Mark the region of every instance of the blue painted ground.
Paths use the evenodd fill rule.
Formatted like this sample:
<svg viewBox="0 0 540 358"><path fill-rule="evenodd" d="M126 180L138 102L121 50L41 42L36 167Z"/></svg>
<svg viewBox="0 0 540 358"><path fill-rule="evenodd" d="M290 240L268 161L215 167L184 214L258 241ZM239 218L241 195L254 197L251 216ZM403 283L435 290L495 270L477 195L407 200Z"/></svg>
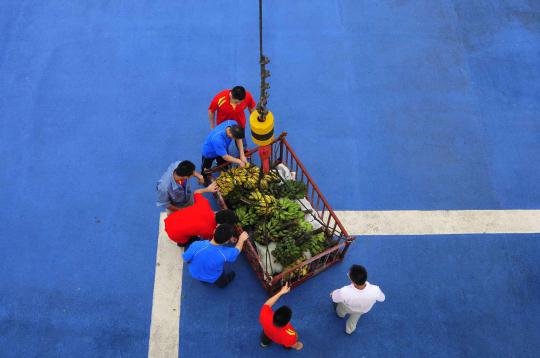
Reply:
<svg viewBox="0 0 540 358"><path fill-rule="evenodd" d="M288 304L293 310L293 324L305 346L302 356L323 357L536 357L540 347L540 307L537 300L540 295L540 268L537 263L540 256L540 235L451 235L447 236L428 236L364 237L357 240L346 260L296 289L277 303ZM258 344L259 333L258 314L261 306L267 298L246 261L242 261L233 266L238 275L231 285L223 290L197 282L184 273L181 327L181 357L264 357L287 356L293 353L276 346L263 350ZM349 337L345 332L345 321L334 315L329 292L348 283L346 273L352 263L361 263L368 267L369 281L380 286L386 296L386 301L375 305L372 311L362 317L354 334ZM212 297L202 303L200 297Z"/></svg>
<svg viewBox="0 0 540 358"><path fill-rule="evenodd" d="M216 91L241 83L257 95L257 10L255 1L103 1L85 2L4 0L0 4L0 197L4 205L0 209L0 344L2 356L144 356L147 350L155 258L158 214L154 206L155 182L171 161L188 157L198 162L201 142L207 132L206 107ZM278 131L288 130L290 140L335 208L360 210L540 208L540 170L535 160L540 154L540 7L535 1L321 1L279 1L273 1L265 15L266 51L271 59L271 108L276 114ZM417 324L413 303L401 305L401 319L385 322L384 335L401 336L406 323ZM397 279L372 266L390 261L386 251L379 251L369 265L384 288ZM506 248L507 255L520 255L534 240L513 240ZM434 255L422 241L414 241L424 261ZM507 340L532 344L517 328ZM436 288L451 312L464 306L448 299ZM498 331L507 331L503 313L493 322ZM391 302L378 308L374 315L391 313ZM497 297L500 293L492 286L486 286L485 297ZM477 320L468 316L463 325L474 331ZM262 296L256 290L249 298L256 308ZM336 269L328 274L338 283L344 274ZM357 347L350 341L337 350L345 352ZM472 348L491 353L490 342ZM392 297L406 296L408 291L399 286ZM399 346L378 345L382 354ZM434 338L425 349L430 352L439 344ZM514 305L508 294L500 305ZM504 239L494 238L494 248L504 244ZM410 280L398 271L401 280ZM310 295L319 298L314 288Z"/></svg>

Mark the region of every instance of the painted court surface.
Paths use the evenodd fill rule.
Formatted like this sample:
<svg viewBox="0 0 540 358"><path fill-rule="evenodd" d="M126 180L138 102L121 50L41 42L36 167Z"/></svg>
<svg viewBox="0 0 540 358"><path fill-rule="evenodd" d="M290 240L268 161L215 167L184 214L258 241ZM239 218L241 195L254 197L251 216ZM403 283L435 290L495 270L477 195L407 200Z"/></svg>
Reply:
<svg viewBox="0 0 540 358"><path fill-rule="evenodd" d="M199 165L201 144L208 131L207 106L217 91L241 83L257 97L258 69L257 3L253 1L0 1L0 225L0 357L143 357L148 355L160 210L155 207L155 183L171 161L189 158ZM338 211L420 211L441 210L540 210L540 3L536 1L443 0L439 1L274 0L265 2L265 52L270 58L270 108L276 116L277 132L287 131L289 140L331 204ZM294 311L293 322L306 348L301 353L258 347L258 311L266 297L243 257L234 265L238 278L224 291L197 283L183 272L178 354L182 357L248 356L373 357L536 357L540 348L540 239L534 220L526 233L517 233L513 222L493 219L499 234L439 234L435 228L426 235L361 231L345 260L282 298ZM347 283L346 272L352 262L366 265L370 281L382 287L387 299L362 318L353 337L344 334L344 323L333 315L328 292Z"/></svg>

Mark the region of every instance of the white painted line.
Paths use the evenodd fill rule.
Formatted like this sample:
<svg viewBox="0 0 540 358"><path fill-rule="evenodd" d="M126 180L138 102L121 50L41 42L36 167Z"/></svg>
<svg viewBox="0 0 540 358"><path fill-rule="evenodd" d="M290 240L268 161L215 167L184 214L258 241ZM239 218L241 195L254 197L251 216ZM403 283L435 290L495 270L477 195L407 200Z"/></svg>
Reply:
<svg viewBox="0 0 540 358"><path fill-rule="evenodd" d="M180 297L182 286L182 281L183 261L182 256L183 250L170 240L164 230L164 220L167 214L162 211L160 218L155 274L149 347L148 357L153 358L178 358L179 346Z"/></svg>
<svg viewBox="0 0 540 358"><path fill-rule="evenodd" d="M426 235L504 233L540 233L540 210L443 210L439 211L335 211L337 215L350 235Z"/></svg>
<svg viewBox="0 0 540 358"><path fill-rule="evenodd" d="M335 211L350 235L430 235L453 234L514 233L540 233L540 210L462 210L458 211ZM177 358L179 349L180 295L181 296L183 263L182 257L183 249L178 248L168 237L164 230L164 220L167 214L163 212L160 216L158 242L149 347L148 357L153 358Z"/></svg>

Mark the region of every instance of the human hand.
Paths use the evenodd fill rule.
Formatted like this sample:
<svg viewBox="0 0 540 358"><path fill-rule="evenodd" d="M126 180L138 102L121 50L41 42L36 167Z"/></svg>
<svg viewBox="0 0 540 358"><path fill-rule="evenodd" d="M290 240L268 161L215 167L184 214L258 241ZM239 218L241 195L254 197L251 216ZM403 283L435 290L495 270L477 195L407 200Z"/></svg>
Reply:
<svg viewBox="0 0 540 358"><path fill-rule="evenodd" d="M204 179L202 175L196 171L192 174L192 177L196 177L198 182L198 184L203 185L205 184Z"/></svg>
<svg viewBox="0 0 540 358"><path fill-rule="evenodd" d="M206 187L206 192L210 192L213 193L218 191L217 182L214 182L212 183Z"/></svg>
<svg viewBox="0 0 540 358"><path fill-rule="evenodd" d="M242 168L245 167L246 163L244 161L240 160L239 161L238 165Z"/></svg>
<svg viewBox="0 0 540 358"><path fill-rule="evenodd" d="M241 161L247 164L248 162L248 161L245 155L241 155L240 158Z"/></svg>
<svg viewBox="0 0 540 358"><path fill-rule="evenodd" d="M239 241L244 242L249 238L248 232L244 231L240 234L239 239Z"/></svg>
<svg viewBox="0 0 540 358"><path fill-rule="evenodd" d="M301 350L303 347L303 343L301 342L297 342L294 347L297 350Z"/></svg>
<svg viewBox="0 0 540 358"><path fill-rule="evenodd" d="M290 292L290 286L288 282L286 282L281 288L279 292L280 295L286 294L286 293Z"/></svg>

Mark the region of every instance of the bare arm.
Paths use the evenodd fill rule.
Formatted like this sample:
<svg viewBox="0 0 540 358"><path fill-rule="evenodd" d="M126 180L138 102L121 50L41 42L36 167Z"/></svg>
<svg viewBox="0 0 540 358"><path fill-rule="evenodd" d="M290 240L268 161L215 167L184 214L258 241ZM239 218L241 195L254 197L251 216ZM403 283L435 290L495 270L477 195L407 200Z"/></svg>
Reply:
<svg viewBox="0 0 540 358"><path fill-rule="evenodd" d="M243 161L228 154L221 157L228 162L233 163L239 164L242 168L245 164Z"/></svg>
<svg viewBox="0 0 540 358"><path fill-rule="evenodd" d="M265 305L267 305L271 307L278 301L281 296L289 292L290 290L289 284L287 283L285 283L282 287L280 291L278 292L273 296L268 299L265 303Z"/></svg>
<svg viewBox="0 0 540 358"><path fill-rule="evenodd" d="M212 130L215 126L215 112L214 112L209 109L208 112L208 116L210 124L210 127Z"/></svg>
<svg viewBox="0 0 540 358"><path fill-rule="evenodd" d="M247 163L247 160L245 156L243 145L243 141L240 139L235 139L236 143L239 150L240 156L240 160L244 162L245 163Z"/></svg>
<svg viewBox="0 0 540 358"><path fill-rule="evenodd" d="M199 173L200 172L194 171L192 175L193 176L197 178L199 184L204 185L204 180L203 176Z"/></svg>
<svg viewBox="0 0 540 358"><path fill-rule="evenodd" d="M214 182L208 186L204 188L202 188L195 190L194 194L201 194L209 192L213 192L212 193L217 191L217 184L218 183Z"/></svg>
<svg viewBox="0 0 540 358"><path fill-rule="evenodd" d="M237 243L235 247L236 248L240 251L242 251L245 241L247 240L249 236L248 236L247 232L243 231L240 235Z"/></svg>

